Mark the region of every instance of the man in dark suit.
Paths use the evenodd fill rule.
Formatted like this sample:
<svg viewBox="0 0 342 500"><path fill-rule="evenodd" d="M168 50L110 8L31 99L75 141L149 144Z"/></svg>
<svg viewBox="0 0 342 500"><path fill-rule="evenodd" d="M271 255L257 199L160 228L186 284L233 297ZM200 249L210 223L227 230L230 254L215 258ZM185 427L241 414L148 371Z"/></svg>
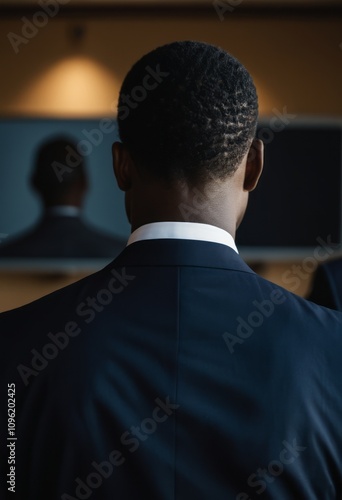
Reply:
<svg viewBox="0 0 342 500"><path fill-rule="evenodd" d="M342 258L338 258L320 265L317 270L314 276L311 291L308 299L316 303L332 309L342 311Z"/></svg>
<svg viewBox="0 0 342 500"><path fill-rule="evenodd" d="M127 214L133 230L125 250L103 270L35 302L0 316L1 344L0 376L16 399L15 428L6 421L6 396L2 396L1 428L10 459L15 452L14 470L5 462L2 467L3 491L15 483L16 499L177 500L245 500L257 498L284 500L325 500L342 498L342 315L309 302L256 275L240 258L234 242L235 231L245 212L249 193L256 185L262 169L262 143L254 138L257 118L257 94L249 73L238 61L221 49L199 42L177 42L157 49L140 59L129 72L120 91L118 114L121 143L113 145L114 166L118 185L125 193Z"/></svg>
<svg viewBox="0 0 342 500"><path fill-rule="evenodd" d="M88 185L83 157L77 152L75 143L67 137L56 137L45 142L38 150L35 167L32 177L32 185L42 200L44 213L42 219L31 229L22 235L16 237L0 246L0 257L20 258L114 258L122 251L125 245L123 241L106 234L93 227L82 219L82 206Z"/></svg>

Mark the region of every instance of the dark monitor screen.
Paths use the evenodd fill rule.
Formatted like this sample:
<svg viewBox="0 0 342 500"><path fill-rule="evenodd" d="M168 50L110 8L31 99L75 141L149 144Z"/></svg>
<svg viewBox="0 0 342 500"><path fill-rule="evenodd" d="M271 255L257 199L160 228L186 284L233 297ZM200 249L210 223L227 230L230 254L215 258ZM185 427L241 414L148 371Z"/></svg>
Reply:
<svg viewBox="0 0 342 500"><path fill-rule="evenodd" d="M247 252L251 257L254 249L256 256L284 254L303 255L318 245L318 239L335 243L341 243L341 216L342 128L340 124L298 122L287 126L282 131L266 134L265 130L271 130L269 121L264 120L259 123L257 137L265 137L265 158L264 171L257 188L251 193L245 217L237 233L237 244L242 253Z"/></svg>

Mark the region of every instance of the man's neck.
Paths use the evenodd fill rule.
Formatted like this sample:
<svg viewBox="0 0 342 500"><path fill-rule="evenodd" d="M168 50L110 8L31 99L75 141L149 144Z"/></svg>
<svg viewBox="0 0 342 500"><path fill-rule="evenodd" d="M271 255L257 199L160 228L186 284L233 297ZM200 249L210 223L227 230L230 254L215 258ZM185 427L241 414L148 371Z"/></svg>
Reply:
<svg viewBox="0 0 342 500"><path fill-rule="evenodd" d="M236 215L236 206L233 202L233 193L229 193L228 189L222 190L222 184L219 188L215 187L205 189L184 187L185 188L175 190L161 186L149 188L149 186L142 190L141 196L135 196L134 201L129 208L132 231L143 225L155 222L172 221L177 222L192 222L212 225L222 229L228 232L235 238L237 216Z"/></svg>

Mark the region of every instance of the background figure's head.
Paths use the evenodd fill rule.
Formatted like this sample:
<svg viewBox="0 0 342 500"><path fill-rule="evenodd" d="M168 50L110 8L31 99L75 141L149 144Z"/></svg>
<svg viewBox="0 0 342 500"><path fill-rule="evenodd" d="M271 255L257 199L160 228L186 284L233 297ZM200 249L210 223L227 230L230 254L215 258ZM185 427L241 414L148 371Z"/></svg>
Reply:
<svg viewBox="0 0 342 500"><path fill-rule="evenodd" d="M187 41L172 43L158 48L143 57L134 65L125 78L120 93L118 107L119 132L122 143L114 145L114 160L119 186L126 191L126 204L128 215L132 220L132 205L136 206L138 182L142 182L146 191L147 183L165 187L176 203L189 198L194 188L215 193L215 200L208 195L208 205L201 215L194 212L192 220L205 223L209 212L217 212L218 199L223 193L219 186L230 186L230 205L239 204L239 208L235 210L236 225L241 220L247 204L248 192L255 187L262 168L260 144L254 141L258 112L258 103L256 90L251 77L242 64L222 49L204 43ZM150 197L152 193L146 193L145 204L151 205ZM179 220L176 213L169 213L169 220ZM245 194L237 193L238 184ZM236 174L242 164L243 172ZM253 143L253 154L248 155Z"/></svg>
<svg viewBox="0 0 342 500"><path fill-rule="evenodd" d="M37 150L34 169L31 179L31 183L42 199L45 207L50 207L58 205L70 205L80 207L87 189L87 180L83 158L77 153L76 144L70 137L60 136L45 141ZM70 158L77 158L77 163L70 167Z"/></svg>

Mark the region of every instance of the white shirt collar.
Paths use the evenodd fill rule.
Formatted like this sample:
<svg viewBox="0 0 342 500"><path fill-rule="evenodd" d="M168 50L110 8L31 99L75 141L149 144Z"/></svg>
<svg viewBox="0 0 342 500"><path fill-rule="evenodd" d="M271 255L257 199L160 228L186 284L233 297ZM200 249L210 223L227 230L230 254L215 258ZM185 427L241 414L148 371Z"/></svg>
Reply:
<svg viewBox="0 0 342 500"><path fill-rule="evenodd" d="M81 209L75 206L63 205L57 205L55 206L50 207L45 211L50 215L56 215L74 217L79 216L81 212Z"/></svg>
<svg viewBox="0 0 342 500"><path fill-rule="evenodd" d="M238 251L233 238L228 232L215 226L206 224L189 222L174 222L166 221L164 222L157 222L144 225L135 230L130 236L127 243L127 246L137 241L153 239L177 239L198 240L219 243L228 246L238 253Z"/></svg>

